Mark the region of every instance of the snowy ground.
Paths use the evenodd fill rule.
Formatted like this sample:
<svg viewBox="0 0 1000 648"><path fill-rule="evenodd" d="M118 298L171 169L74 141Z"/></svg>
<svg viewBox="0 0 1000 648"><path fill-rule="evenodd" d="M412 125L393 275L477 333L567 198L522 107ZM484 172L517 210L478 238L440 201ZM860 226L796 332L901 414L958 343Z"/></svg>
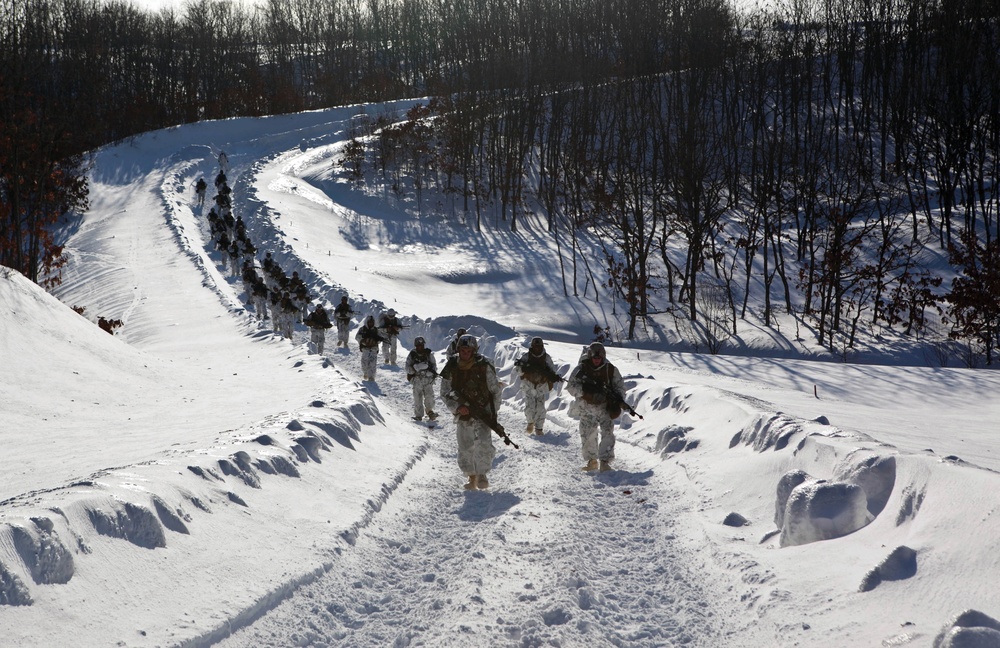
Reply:
<svg viewBox="0 0 1000 648"><path fill-rule="evenodd" d="M9 271L0 284L0 448L0 646L1000 646L1000 580L997 420L1000 377L992 371L851 365L612 348L640 418L622 416L614 472L583 474L569 395L553 394L545 437L526 437L512 364L530 335L542 335L561 373L566 376L595 322L609 322L608 300L563 298L547 237L534 231L477 233L440 217L402 218L395 201L363 195L339 181L332 164L359 107L290 116L205 123L153 133L99 152L92 175L92 209L66 228L70 262L56 300ZM500 443L489 491L465 492L456 463L454 425L444 418L432 429L410 421L412 397L401 368L380 366L376 383L361 383L356 347L309 355L302 328L290 343L257 324L208 240L207 225L191 189L197 177L215 178L219 149L227 152L237 206L256 244L301 276L330 305L346 290L360 317L392 307L408 318L400 358L418 333L440 351L458 326L473 328L506 384L501 420L521 449ZM113 337L91 323L100 316L124 321ZM965 610L964 628L936 639ZM747 520L741 527L723 523L732 512ZM844 505L861 492L860 508ZM790 520L777 524L776 507Z"/></svg>

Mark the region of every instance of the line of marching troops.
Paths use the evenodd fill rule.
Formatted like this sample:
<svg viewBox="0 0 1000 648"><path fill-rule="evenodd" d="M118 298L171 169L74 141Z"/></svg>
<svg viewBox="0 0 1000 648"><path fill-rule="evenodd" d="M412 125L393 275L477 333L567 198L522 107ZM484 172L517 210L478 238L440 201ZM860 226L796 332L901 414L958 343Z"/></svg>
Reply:
<svg viewBox="0 0 1000 648"><path fill-rule="evenodd" d="M501 387L494 364L479 353L478 339L461 327L448 346L445 365L439 373L435 357L423 337L416 337L405 362L406 377L414 392L414 421L436 420L434 381L441 377L439 392L442 402L455 415L459 467L469 480L463 487L469 490L489 488L488 476L496 453L491 432L495 432L509 444L513 443L496 420L501 404ZM610 332L595 325L595 339L585 350L567 380L558 375L541 337L532 337L528 350L514 361L525 405L526 434L543 436L549 395L556 382L567 382L567 391L577 399L571 404L569 414L578 418L585 472L610 470L615 448L614 423L624 403L625 385L619 369L609 362L603 342ZM231 190L227 182L224 153L220 155L220 171L215 180L216 194L208 219L214 247L222 253L231 274L240 277L245 292L260 322L271 319L274 330L290 340L296 323L303 323L311 329L310 350L323 355L326 329L337 326L337 347L347 348L353 311L345 294L335 308L332 319L321 302L309 313L312 297L296 271L288 277L268 251L257 269L254 248L241 217L233 217ZM378 317L368 316L356 332L364 381L374 381L380 347L385 364L396 365L398 335L404 326L392 308ZM203 206L207 187L203 178L196 185L199 206Z"/></svg>
<svg viewBox="0 0 1000 648"><path fill-rule="evenodd" d="M314 332L311 342L316 353L323 353L324 336L316 332L332 327L328 314L320 303L312 313L308 311L313 297L296 271L289 276L267 251L258 269L256 262L256 248L248 235L242 217L232 215L232 191L223 167L215 178L216 193L214 203L207 215L213 247L220 252L231 275L240 278L247 300L252 303L256 317L262 322L270 319L273 329L287 339L292 339L295 323L307 324ZM202 177L195 186L199 206L204 206L207 184Z"/></svg>

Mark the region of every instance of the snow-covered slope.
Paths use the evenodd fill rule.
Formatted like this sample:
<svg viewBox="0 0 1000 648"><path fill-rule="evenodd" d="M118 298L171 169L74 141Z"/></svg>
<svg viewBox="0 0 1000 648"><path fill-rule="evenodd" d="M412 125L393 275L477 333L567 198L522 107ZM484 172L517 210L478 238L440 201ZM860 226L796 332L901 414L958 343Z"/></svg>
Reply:
<svg viewBox="0 0 1000 648"><path fill-rule="evenodd" d="M608 300L564 297L547 236L486 230L437 216L403 217L406 201L364 194L339 180L333 163L357 113L405 109L401 104L199 124L146 135L96 154L91 211L65 226L70 264L55 299L7 270L0 279L0 644L23 646L377 646L396 645L730 646L999 645L1000 592L997 581L998 379L992 371L878 367L611 348L608 355L624 374L637 415L620 418L615 471L595 475L580 473L579 441L568 395L555 388L544 437L526 437L513 361L530 335L541 334L562 375L574 365L594 323L610 317ZM211 244L203 210L194 204L194 180L215 177L219 148L228 152L236 205L261 253L268 251L330 305L347 293L355 303L356 319L392 306L411 324L400 337L404 353L418 334L440 351L458 326L472 329L505 383L501 420L521 449L500 443L489 491L465 492L455 458L454 426L445 416L434 429L410 421L412 397L400 367L380 366L375 383L361 383L356 347L309 355L301 326L289 342L257 323ZM965 609L979 610L956 622L980 627L936 637ZM111 336L92 323L100 316L124 322Z"/></svg>

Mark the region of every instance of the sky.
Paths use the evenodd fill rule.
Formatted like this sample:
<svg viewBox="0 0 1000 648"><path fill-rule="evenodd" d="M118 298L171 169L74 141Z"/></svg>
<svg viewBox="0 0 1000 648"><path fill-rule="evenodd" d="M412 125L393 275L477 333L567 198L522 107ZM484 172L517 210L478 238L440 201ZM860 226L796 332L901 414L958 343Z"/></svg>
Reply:
<svg viewBox="0 0 1000 648"><path fill-rule="evenodd" d="M699 354L621 338L622 323L609 295L564 296L555 249L540 222L526 217L519 232L475 228L448 212L448 201L429 195L417 218L414 200L353 186L335 164L360 112L402 114L412 102L205 123L156 131L95 153L89 210L66 221L61 231L69 260L61 285L50 296L12 271L0 269L0 439L0 646L401 646L1000 646L998 454L996 371L922 366L916 354L902 365L841 363L809 355L786 358ZM401 367L380 363L374 381L363 381L353 331L364 317L392 307L404 318L400 360L420 334L439 356L459 326L471 330L504 384L500 421L519 448L499 440L488 489L468 491L458 466L454 422L444 409L435 427L413 421L413 397ZM258 318L212 245L205 212L192 190L198 177L215 178L221 150L227 153L235 207L256 246L302 277L314 296L331 307L346 293L356 311L350 346L312 353L303 326L285 340ZM636 415L617 419L615 459L609 472L585 473L571 397L558 384L549 398L544 436L527 436L515 360L538 334L563 377L575 366L596 322L616 332L607 356L622 371ZM746 327L740 348L760 349L777 336ZM122 320L111 336L94 324L99 317Z"/></svg>

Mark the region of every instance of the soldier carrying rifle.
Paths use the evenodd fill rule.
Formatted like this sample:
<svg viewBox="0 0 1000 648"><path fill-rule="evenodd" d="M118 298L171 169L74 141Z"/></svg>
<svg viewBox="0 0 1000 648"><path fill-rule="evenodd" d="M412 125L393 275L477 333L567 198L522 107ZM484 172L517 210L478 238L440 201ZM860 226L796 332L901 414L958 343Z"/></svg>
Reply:
<svg viewBox="0 0 1000 648"><path fill-rule="evenodd" d="M396 311L390 308L387 312L380 316L378 328L380 329L383 338L382 347L383 359L385 364L396 365L397 357L397 340L401 329L405 327L396 315Z"/></svg>
<svg viewBox="0 0 1000 648"><path fill-rule="evenodd" d="M351 317L354 313L348 301L348 296L343 295L340 302L334 309L334 318L336 322L338 338L337 346L348 349L348 340Z"/></svg>
<svg viewBox="0 0 1000 648"><path fill-rule="evenodd" d="M582 445L582 455L587 464L582 469L589 472L599 468L603 472L611 469L610 463L615 457L614 419L620 416L624 401L625 385L619 370L607 361L605 346L597 341L589 346L589 352L572 372L567 384L567 391L577 399L575 404L579 413L579 429ZM600 433L600 442L598 442L598 429Z"/></svg>
<svg viewBox="0 0 1000 648"><path fill-rule="evenodd" d="M378 350L378 344L385 341L375 324L375 320L373 316L368 316L364 323L354 336L358 342L361 358L361 364L363 376L365 381L374 381L375 379Z"/></svg>
<svg viewBox="0 0 1000 648"><path fill-rule="evenodd" d="M456 417L459 468L468 478L468 482L464 487L468 490L489 488L487 474L491 470L496 451L492 441L491 430L495 431L508 445L512 443L496 419L501 402L501 392L494 365L478 353L478 342L474 336L464 334L457 342L457 355L449 359L441 374L440 394L443 402Z"/></svg>
<svg viewBox="0 0 1000 648"><path fill-rule="evenodd" d="M528 351L515 360L515 364L520 374L520 390L523 395L525 404L526 431L529 435L533 433L540 436L544 434L543 430L546 417L546 401L554 383L564 381L556 372L554 364L550 356L544 349L544 343L541 337L532 337Z"/></svg>

